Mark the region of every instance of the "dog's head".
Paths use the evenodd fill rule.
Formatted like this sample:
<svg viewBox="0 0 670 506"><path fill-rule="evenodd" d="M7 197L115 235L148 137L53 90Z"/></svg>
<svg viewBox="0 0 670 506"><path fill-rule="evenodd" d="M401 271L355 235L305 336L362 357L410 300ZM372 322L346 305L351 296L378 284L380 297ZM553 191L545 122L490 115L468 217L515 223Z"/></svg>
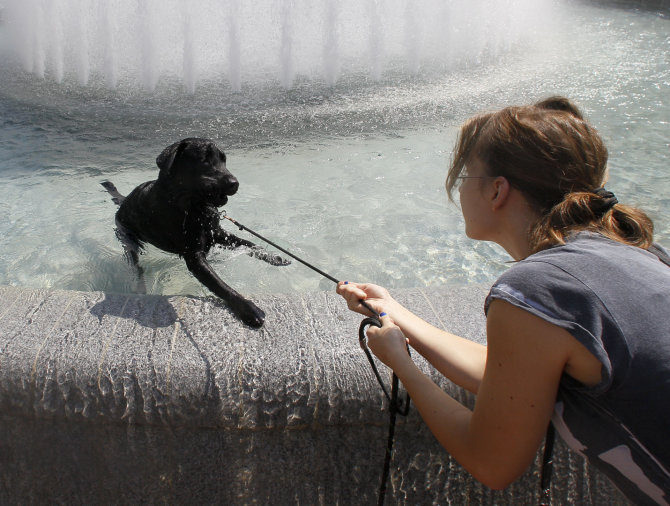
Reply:
<svg viewBox="0 0 670 506"><path fill-rule="evenodd" d="M173 144L164 149L155 161L160 169L158 179L160 183L169 189L182 205L189 205L195 202L199 202L217 207L224 206L228 202L228 197L236 193L239 186L238 180L226 169L226 156L211 140L198 138L187 138Z"/></svg>

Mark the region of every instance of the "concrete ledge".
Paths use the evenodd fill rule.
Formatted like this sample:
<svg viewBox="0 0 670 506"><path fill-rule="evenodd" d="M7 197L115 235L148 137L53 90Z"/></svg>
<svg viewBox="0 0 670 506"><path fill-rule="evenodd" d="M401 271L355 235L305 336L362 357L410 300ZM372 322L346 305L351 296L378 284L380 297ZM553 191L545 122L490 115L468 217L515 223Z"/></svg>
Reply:
<svg viewBox="0 0 670 506"><path fill-rule="evenodd" d="M384 398L357 342L358 319L334 293L262 296L258 302L268 315L266 324L259 332L240 325L216 299L32 290L0 286L0 504L157 504L375 504L388 429ZM413 409L408 418L398 420L396 449L386 504L535 504L538 486L538 463L506 491L494 492L475 482L436 442ZM487 288L396 291L393 295L428 320L481 343L484 338L483 301ZM553 489L555 504L626 504L608 482L558 442ZM415 358L421 367L453 395L472 406L472 397L436 375L425 362Z"/></svg>

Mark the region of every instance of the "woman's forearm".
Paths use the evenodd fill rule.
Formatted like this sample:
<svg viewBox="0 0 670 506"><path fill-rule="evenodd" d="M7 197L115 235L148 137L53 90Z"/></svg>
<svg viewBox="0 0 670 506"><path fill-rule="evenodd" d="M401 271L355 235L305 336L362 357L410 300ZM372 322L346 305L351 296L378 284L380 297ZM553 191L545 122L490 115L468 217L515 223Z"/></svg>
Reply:
<svg viewBox="0 0 670 506"><path fill-rule="evenodd" d="M390 315L381 316L382 327L369 329L368 342L370 349L397 374L428 427L445 449L474 476L489 487L502 488L522 474L534 457L544 434L553 409L561 376L574 349L573 338L568 332L518 308L496 301L490 308L487 322L489 346L485 349L488 363L477 389L477 400L473 410L468 409L449 395L420 370L406 352L405 346L407 335ZM451 371L448 375L476 384L475 366L481 357L481 351L456 336L430 330L429 326L395 308L394 314L406 325L407 333L421 331L418 340L429 352L438 356L442 365ZM446 344L457 351L440 353Z"/></svg>
<svg viewBox="0 0 670 506"><path fill-rule="evenodd" d="M516 469L517 465L498 465L497 460L502 459L500 455L495 455L490 446L478 443L478 434L472 433L472 420L473 412L443 391L429 378L424 375L415 364L408 361L396 371L399 377L424 421L438 441L452 456L478 480L487 486L494 488L503 488L517 476L514 472L508 472L508 468ZM514 455L502 456L503 461L516 459Z"/></svg>
<svg viewBox="0 0 670 506"><path fill-rule="evenodd" d="M444 331L428 323L395 301L392 302L387 311L409 340L409 344L429 362L442 374L456 384L476 394L485 370L487 350L485 346Z"/></svg>

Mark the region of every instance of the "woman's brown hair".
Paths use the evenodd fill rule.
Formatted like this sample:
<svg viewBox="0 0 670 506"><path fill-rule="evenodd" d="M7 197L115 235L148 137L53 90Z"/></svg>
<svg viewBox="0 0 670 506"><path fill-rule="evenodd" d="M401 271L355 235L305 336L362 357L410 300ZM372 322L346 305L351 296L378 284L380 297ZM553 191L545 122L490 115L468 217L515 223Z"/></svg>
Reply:
<svg viewBox="0 0 670 506"><path fill-rule="evenodd" d="M530 106L508 107L497 112L481 114L466 121L461 127L446 182L449 198L453 200L453 190L469 160L476 156L484 165L489 176L504 176L514 188L521 192L540 218L530 233L532 251L536 252L564 242L573 233L584 230L597 232L617 241L647 249L653 243L653 223L645 213L635 208L613 202L611 194L599 190L607 177L607 150L597 131L586 121L578 108L565 97L552 97Z"/></svg>

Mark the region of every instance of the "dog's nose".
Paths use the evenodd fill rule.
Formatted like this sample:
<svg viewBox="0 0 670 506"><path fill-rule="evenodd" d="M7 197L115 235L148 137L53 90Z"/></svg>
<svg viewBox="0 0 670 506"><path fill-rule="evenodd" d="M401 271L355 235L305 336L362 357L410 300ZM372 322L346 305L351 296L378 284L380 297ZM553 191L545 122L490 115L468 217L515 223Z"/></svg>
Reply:
<svg viewBox="0 0 670 506"><path fill-rule="evenodd" d="M228 179L226 187L226 194L229 195L233 195L238 191L239 187L239 183L237 179L232 176Z"/></svg>

